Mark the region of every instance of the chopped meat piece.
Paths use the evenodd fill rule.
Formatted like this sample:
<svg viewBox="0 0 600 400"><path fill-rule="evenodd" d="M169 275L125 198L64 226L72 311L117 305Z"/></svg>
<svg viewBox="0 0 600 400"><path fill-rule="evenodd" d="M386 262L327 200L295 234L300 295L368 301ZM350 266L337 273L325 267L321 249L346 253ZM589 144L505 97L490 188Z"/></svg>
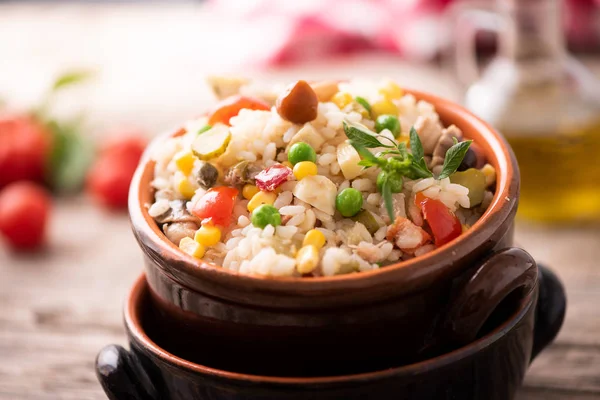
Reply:
<svg viewBox="0 0 600 400"><path fill-rule="evenodd" d="M455 138L459 141L462 141L463 137L462 131L454 125L451 125L447 128L443 129L442 133L437 143L433 152L433 156L431 161L430 168L443 164L446 153L450 147L454 146L454 142L453 138Z"/></svg>
<svg viewBox="0 0 600 400"><path fill-rule="evenodd" d="M436 121L430 117L419 116L414 125L414 127L417 132L422 143L423 149L425 155L432 155L437 144L442 133L443 128L438 121Z"/></svg>

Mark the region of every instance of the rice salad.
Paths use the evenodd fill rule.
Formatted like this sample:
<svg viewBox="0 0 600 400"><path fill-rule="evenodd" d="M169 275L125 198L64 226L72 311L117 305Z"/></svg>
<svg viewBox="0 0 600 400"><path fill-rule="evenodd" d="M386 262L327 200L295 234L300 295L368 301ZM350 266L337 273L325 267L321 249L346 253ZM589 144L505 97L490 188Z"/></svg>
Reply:
<svg viewBox="0 0 600 400"><path fill-rule="evenodd" d="M432 104L418 100L391 80L307 83L299 80L284 88L266 88L240 79L214 78L211 83L219 101L209 114L186 123L180 133L155 146L151 156L155 163L152 185L156 198L147 210L168 238L184 252L205 262L241 273L268 276L328 276L372 270L425 254L459 236L477 221L492 201L496 173L476 145L465 139L459 127L452 125L444 127Z"/></svg>

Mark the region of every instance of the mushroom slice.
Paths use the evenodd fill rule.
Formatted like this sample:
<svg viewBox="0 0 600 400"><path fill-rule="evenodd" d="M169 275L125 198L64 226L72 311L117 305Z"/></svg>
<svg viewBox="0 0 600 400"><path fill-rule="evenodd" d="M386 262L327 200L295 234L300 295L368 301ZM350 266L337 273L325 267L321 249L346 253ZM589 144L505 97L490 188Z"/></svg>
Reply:
<svg viewBox="0 0 600 400"><path fill-rule="evenodd" d="M161 224L170 223L183 223L188 222L199 223L199 219L190 213L187 209L185 200L173 200L169 202L169 209L162 214L154 218L156 222Z"/></svg>

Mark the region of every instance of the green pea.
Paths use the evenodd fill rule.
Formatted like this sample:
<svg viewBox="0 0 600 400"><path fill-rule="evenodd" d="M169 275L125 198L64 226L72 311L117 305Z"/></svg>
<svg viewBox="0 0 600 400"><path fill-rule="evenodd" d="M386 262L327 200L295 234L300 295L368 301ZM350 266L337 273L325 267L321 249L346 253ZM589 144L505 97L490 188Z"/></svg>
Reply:
<svg viewBox="0 0 600 400"><path fill-rule="evenodd" d="M371 106L365 98L358 96L353 99L358 103L364 108L366 109L369 114L370 114L372 109Z"/></svg>
<svg viewBox="0 0 600 400"><path fill-rule="evenodd" d="M378 191L381 192L382 190L383 183L385 180L389 180L392 193L401 193L403 186L403 178L400 174L393 172L382 171L378 174L376 182Z"/></svg>
<svg viewBox="0 0 600 400"><path fill-rule="evenodd" d="M392 133L395 138L399 137L401 132L401 127L399 119L395 116L391 115L381 115L376 119L375 128L378 133L386 129L387 129Z"/></svg>
<svg viewBox="0 0 600 400"><path fill-rule="evenodd" d="M306 161L316 162L316 153L314 149L308 144L304 142L299 142L292 145L288 153L288 160L293 166L299 162Z"/></svg>
<svg viewBox="0 0 600 400"><path fill-rule="evenodd" d="M361 210L363 203L363 198L361 192L353 188L346 188L337 195L336 200L336 207L343 217L351 217L357 214Z"/></svg>
<svg viewBox="0 0 600 400"><path fill-rule="evenodd" d="M259 228L264 229L267 225L271 225L275 227L281 225L281 217L278 211L273 205L263 204L258 207L252 212L251 221L253 225Z"/></svg>

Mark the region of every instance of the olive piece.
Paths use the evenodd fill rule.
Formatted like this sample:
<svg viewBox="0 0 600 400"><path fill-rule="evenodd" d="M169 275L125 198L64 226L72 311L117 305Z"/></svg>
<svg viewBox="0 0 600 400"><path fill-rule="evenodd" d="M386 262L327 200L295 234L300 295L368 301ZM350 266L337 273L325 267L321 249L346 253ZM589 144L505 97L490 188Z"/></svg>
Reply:
<svg viewBox="0 0 600 400"><path fill-rule="evenodd" d="M302 124L313 120L317 117L318 99L316 93L306 81L300 80L289 86L284 93L277 98L276 105L276 109L279 115L284 119L293 123Z"/></svg>
<svg viewBox="0 0 600 400"><path fill-rule="evenodd" d="M207 162L203 162L201 166L198 171L197 177L197 181L199 185L205 189L208 189L214 186L218 178L218 171L216 167L211 164Z"/></svg>
<svg viewBox="0 0 600 400"><path fill-rule="evenodd" d="M469 147L462 161L457 170L458 171L464 171L471 168L476 168L478 160L477 155L474 150L470 147Z"/></svg>

